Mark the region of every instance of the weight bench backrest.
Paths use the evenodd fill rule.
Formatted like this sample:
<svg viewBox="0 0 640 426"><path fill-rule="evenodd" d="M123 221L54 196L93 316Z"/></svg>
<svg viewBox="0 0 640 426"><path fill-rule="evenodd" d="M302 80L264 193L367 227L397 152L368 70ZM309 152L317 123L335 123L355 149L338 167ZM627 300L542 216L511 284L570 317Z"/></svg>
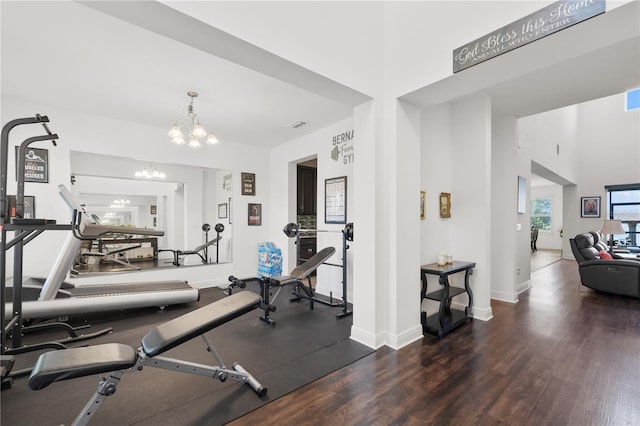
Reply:
<svg viewBox="0 0 640 426"><path fill-rule="evenodd" d="M258 294L252 292L244 291L232 295L162 324L149 332L142 338L142 348L145 354L150 357L158 355L207 332L214 328L257 308L260 304L262 299Z"/></svg>
<svg viewBox="0 0 640 426"><path fill-rule="evenodd" d="M216 238L209 241L208 242L197 247L193 250L187 251L182 251L183 254L196 254L208 247L212 245L219 243L217 242L223 237L216 237Z"/></svg>
<svg viewBox="0 0 640 426"><path fill-rule="evenodd" d="M319 252L314 255L306 261L292 270L290 276L301 280L305 278L318 268L321 264L331 257L335 252L335 247L326 247Z"/></svg>

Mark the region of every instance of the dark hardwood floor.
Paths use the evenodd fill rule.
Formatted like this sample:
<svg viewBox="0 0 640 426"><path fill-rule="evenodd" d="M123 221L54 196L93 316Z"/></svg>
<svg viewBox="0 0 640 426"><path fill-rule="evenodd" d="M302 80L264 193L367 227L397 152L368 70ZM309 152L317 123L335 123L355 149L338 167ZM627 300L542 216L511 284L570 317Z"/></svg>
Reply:
<svg viewBox="0 0 640 426"><path fill-rule="evenodd" d="M640 425L640 300L594 293L580 285L575 261L561 260L531 274L533 288L520 295L518 304L492 301L494 319L484 322L475 320L439 340L430 335L398 351L384 348L236 420L233 425L275 424L420 425Z"/></svg>

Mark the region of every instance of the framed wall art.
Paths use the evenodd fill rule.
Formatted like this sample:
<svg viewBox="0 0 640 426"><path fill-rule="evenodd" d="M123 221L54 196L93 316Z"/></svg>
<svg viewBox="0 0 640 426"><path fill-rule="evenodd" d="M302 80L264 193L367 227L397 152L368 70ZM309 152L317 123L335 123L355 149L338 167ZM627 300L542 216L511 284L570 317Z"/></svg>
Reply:
<svg viewBox="0 0 640 426"><path fill-rule="evenodd" d="M439 198L440 202L440 217L443 218L450 218L451 216L451 194L449 193L441 193Z"/></svg>
<svg viewBox="0 0 640 426"><path fill-rule="evenodd" d="M230 196L228 199L228 214L229 224L232 224L232 199Z"/></svg>
<svg viewBox="0 0 640 426"><path fill-rule="evenodd" d="M242 195L247 195L256 196L256 177L254 173L246 173L242 172L241 175Z"/></svg>
<svg viewBox="0 0 640 426"><path fill-rule="evenodd" d="M35 196L26 196L26 194L23 198L23 210L21 218L30 219L35 218ZM14 195L9 195L7 196L5 217L10 218L14 217L18 217L17 210L17 197Z"/></svg>
<svg viewBox="0 0 640 426"><path fill-rule="evenodd" d="M228 206L227 203L221 203L223 204L218 204L218 218L220 219L227 218L227 210Z"/></svg>
<svg viewBox="0 0 640 426"><path fill-rule="evenodd" d="M248 203L248 226L261 226L262 218L262 209L261 204Z"/></svg>
<svg viewBox="0 0 640 426"><path fill-rule="evenodd" d="M325 179L325 223L346 224L347 216L346 217L347 207L347 176Z"/></svg>
<svg viewBox="0 0 640 426"><path fill-rule="evenodd" d="M601 214L600 212L601 200L601 196L590 196L588 197L581 197L581 217L586 218L600 218Z"/></svg>
<svg viewBox="0 0 640 426"><path fill-rule="evenodd" d="M526 213L527 197L527 183L526 178L522 176L518 176L517 213L521 214Z"/></svg>
<svg viewBox="0 0 640 426"><path fill-rule="evenodd" d="M420 219L422 220L426 219L426 191L420 191Z"/></svg>
<svg viewBox="0 0 640 426"><path fill-rule="evenodd" d="M24 182L48 183L48 149L32 148L28 148L26 151L24 161L25 168L24 177ZM15 146L16 154L16 160L19 153L19 147ZM16 168L16 174L17 172L17 166Z"/></svg>

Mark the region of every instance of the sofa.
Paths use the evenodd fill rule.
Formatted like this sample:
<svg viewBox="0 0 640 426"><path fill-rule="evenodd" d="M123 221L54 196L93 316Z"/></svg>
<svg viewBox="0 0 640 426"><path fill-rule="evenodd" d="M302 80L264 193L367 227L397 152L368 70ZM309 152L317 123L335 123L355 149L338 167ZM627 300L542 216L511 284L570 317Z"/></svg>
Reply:
<svg viewBox="0 0 640 426"><path fill-rule="evenodd" d="M578 265L581 281L583 285L597 291L626 296L640 298L640 258L622 258L623 255L614 253L608 256L606 243L598 230L586 233L581 233L570 239L571 248Z"/></svg>

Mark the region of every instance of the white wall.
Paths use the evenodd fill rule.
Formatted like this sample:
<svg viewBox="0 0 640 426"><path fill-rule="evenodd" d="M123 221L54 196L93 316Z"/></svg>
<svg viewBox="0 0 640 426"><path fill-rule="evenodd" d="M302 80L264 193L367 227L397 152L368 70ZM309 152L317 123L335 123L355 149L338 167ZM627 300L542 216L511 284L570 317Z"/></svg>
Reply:
<svg viewBox="0 0 640 426"><path fill-rule="evenodd" d="M317 158L317 229L334 231L333 233L317 233L317 250L333 245L337 253L327 261L336 264L342 264L342 235L340 231L344 228L344 224L325 224L325 179L347 176L347 222L353 222L353 202L354 197L353 166L358 154L355 150L347 152L347 156L340 155L338 161L331 159L331 152L334 147L334 138L353 130L353 119L346 119L313 133L283 144L273 149L270 156L271 180L271 196L272 214L275 219L270 228L271 241L281 248L283 253L283 274L287 273L295 267L295 239L287 238L282 230L287 223L297 222L296 211L296 164L311 158ZM330 292L337 298L342 297L342 269L335 267L324 265L318 269L317 280L317 291L328 296ZM347 254L348 282L347 297L351 300L353 274L351 269L353 250L357 250L358 223L354 229L355 240ZM353 146L358 136L354 131L354 139L338 146ZM354 157L348 157L352 152Z"/></svg>
<svg viewBox="0 0 640 426"><path fill-rule="evenodd" d="M491 174L492 188L492 205L501 207L492 209L491 236L491 268L492 272L491 287L491 298L512 303L517 301L519 278L522 272L519 266L520 240L520 235L527 232L528 226L521 224L522 214L517 213L517 192L518 164L517 120L511 116L499 116L494 114L492 118Z"/></svg>
<svg viewBox="0 0 640 426"><path fill-rule="evenodd" d="M492 233L491 222L492 210L496 207L491 204L491 99L486 95L479 95L452 105L452 160L449 165L452 175L451 218L452 226L450 237L451 253L454 259L470 261L477 263L471 280L471 285L474 295L472 312L475 319L488 320L493 316L490 304L491 278L491 237ZM455 282L457 286L462 286L462 274L457 274ZM464 296L462 294L456 303L462 304Z"/></svg>
<svg viewBox="0 0 640 426"><path fill-rule="evenodd" d="M427 192L426 218L421 224L421 264L434 263L440 253L452 254L454 260L476 262L476 268L470 282L474 294L473 313L475 318L487 320L493 315L490 306L491 284L491 232L492 228L491 213L492 209L491 198L491 139L491 104L488 96L480 96L450 105L438 106L422 112L421 153L421 189ZM439 196L441 192L451 193L451 218L439 217ZM437 305L425 300L422 307L430 315L437 309ZM452 285L463 286L464 274L452 275ZM453 302L461 307L467 302L466 296L460 296Z"/></svg>
<svg viewBox="0 0 640 426"><path fill-rule="evenodd" d="M577 139L578 111L577 105L566 107L519 119L519 143L527 147L529 158L567 180L574 183L579 179L578 164L576 153L583 149L583 144Z"/></svg>

